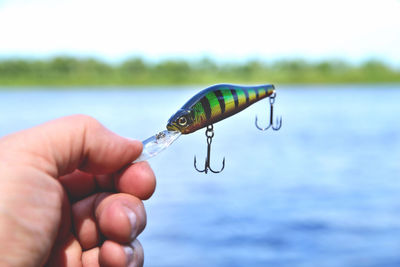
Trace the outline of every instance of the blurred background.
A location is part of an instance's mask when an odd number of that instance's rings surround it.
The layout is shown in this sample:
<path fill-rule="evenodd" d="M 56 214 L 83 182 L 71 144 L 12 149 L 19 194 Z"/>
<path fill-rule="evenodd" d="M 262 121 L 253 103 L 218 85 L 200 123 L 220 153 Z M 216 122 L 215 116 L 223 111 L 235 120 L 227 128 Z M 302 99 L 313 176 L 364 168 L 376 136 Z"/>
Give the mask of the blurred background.
<path fill-rule="evenodd" d="M 145 266 L 378 266 L 400 266 L 400 21 L 400 0 L 367 1 L 355 0 L 319 1 L 315 0 L 295 1 L 210 1 L 131 1 L 125 0 L 103 1 L 85 0 L 0 0 L 0 136 L 62 116 L 79 113 L 91 115 L 118 134 L 142 140 L 164 129 L 168 118 L 198 91 L 215 83 L 259 84 L 274 83 L 277 90 L 275 112 L 283 117 L 283 125 L 280 131 L 258 131 L 254 125 L 255 114 L 266 125 L 268 121 L 268 100 L 261 101 L 242 112 L 214 126 L 212 165 L 217 170 L 226 156 L 226 169 L 220 174 L 200 174 L 193 169 L 193 154 L 201 165 L 206 152 L 206 142 L 203 130 L 182 137 L 167 150 L 149 161 L 157 176 L 157 188 L 153 197 L 145 202 L 148 215 L 148 226 L 140 239 L 145 251 Z"/>

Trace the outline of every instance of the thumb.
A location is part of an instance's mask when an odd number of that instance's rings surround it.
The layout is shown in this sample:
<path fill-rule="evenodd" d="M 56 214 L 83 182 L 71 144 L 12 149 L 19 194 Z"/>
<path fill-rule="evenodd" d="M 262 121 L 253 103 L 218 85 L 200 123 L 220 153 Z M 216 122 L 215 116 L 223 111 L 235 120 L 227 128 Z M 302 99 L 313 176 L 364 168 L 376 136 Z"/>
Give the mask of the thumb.
<path fill-rule="evenodd" d="M 28 163 L 54 177 L 58 177 L 66 174 L 78 169 L 95 174 L 104 174 L 116 171 L 136 159 L 140 154 L 142 150 L 142 142 L 135 140 L 130 140 L 119 136 L 108 130 L 96 120 L 91 117 L 83 115 L 74 115 L 51 121 L 33 128 L 9 136 L 1 140 L 8 146 L 14 146 L 7 151 L 17 151 L 27 153 L 31 156 Z"/>

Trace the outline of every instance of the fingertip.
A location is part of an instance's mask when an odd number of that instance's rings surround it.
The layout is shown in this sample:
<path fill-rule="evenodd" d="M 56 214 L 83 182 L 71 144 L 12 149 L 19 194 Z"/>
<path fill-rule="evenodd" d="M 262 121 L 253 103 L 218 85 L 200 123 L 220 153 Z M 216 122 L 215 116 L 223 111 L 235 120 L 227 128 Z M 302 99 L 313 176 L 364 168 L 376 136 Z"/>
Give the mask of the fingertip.
<path fill-rule="evenodd" d="M 121 266 L 143 266 L 144 262 L 144 252 L 142 246 L 138 240 L 134 240 L 131 244 L 122 246 L 124 245 L 108 240 L 104 242 L 104 243 L 100 249 L 99 262 L 101 266 L 112 266 L 116 267 Z"/>
<path fill-rule="evenodd" d="M 143 149 L 143 144 L 140 140 L 127 137 L 124 138 L 126 139 L 130 142 L 136 146 L 140 148 L 141 152 Z"/>
<path fill-rule="evenodd" d="M 137 159 L 141 154 L 143 150 L 143 144 L 140 140 L 128 138 L 124 137 L 124 139 L 125 139 L 129 142 L 132 147 L 133 151 L 135 152 L 134 156 L 134 160 L 133 161 Z"/>
<path fill-rule="evenodd" d="M 99 266 L 99 255 L 100 249 L 99 247 L 95 247 L 95 248 L 90 249 L 83 252 L 82 255 L 82 265 L 68 265 L 71 266 Z"/>
<path fill-rule="evenodd" d="M 115 242 L 108 240 L 106 240 L 103 244 L 101 248 L 100 247 L 99 260 L 100 266 L 108 267 L 109 266 L 115 267 L 122 266 L 128 266 L 129 259 L 123 247 L 119 244 Z"/>
<path fill-rule="evenodd" d="M 95 174 L 105 174 L 113 172 L 132 162 L 139 157 L 143 149 L 143 145 L 141 141 L 123 137 L 111 131 L 102 125 L 101 123 L 94 119 L 89 117 L 85 117 L 84 130 L 83 155 L 83 159 L 81 160 L 80 169 Z"/>
<path fill-rule="evenodd" d="M 136 215 L 130 216 L 128 215 L 126 210 L 117 200 L 111 203 L 99 214 L 98 219 L 99 226 L 103 235 L 115 241 L 123 243 L 125 242 L 129 242 L 131 238 L 131 233 L 134 229 L 130 222 L 131 218 Z"/>
<path fill-rule="evenodd" d="M 146 224 L 146 213 L 143 204 L 139 199 L 127 194 L 116 194 L 110 196 L 101 203 L 96 210 L 96 216 L 100 230 L 106 238 L 121 243 L 128 243 L 135 239 L 143 230 Z"/>
<path fill-rule="evenodd" d="M 147 161 L 142 162 L 134 163 L 124 170 L 120 175 L 115 178 L 115 187 L 117 191 L 133 195 L 143 200 L 150 198 L 154 192 L 156 187 L 156 178 L 154 173 L 152 169 Z"/>

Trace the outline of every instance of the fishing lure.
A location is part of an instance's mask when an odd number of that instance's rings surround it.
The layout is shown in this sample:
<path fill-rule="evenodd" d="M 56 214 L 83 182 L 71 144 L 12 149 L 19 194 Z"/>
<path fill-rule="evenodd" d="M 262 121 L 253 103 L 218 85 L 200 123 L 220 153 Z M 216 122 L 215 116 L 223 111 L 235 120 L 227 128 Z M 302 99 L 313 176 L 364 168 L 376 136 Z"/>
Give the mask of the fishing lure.
<path fill-rule="evenodd" d="M 156 155 L 171 144 L 182 134 L 189 134 L 206 127 L 207 147 L 207 154 L 205 162 L 205 169 L 199 170 L 196 165 L 196 156 L 194 159 L 194 166 L 197 171 L 207 173 L 209 169 L 212 173 L 219 173 L 225 168 L 225 158 L 223 159 L 222 168 L 218 171 L 214 171 L 210 166 L 211 143 L 214 136 L 213 124 L 231 116 L 241 111 L 260 100 L 269 97 L 270 101 L 270 122 L 268 126 L 264 128 L 260 127 L 257 122 L 257 116 L 255 123 L 257 128 L 264 131 L 270 128 L 274 130 L 279 130 L 282 125 L 282 119 L 277 119 L 276 126 L 273 125 L 273 107 L 276 95 L 273 84 L 253 86 L 242 86 L 226 84 L 219 84 L 206 88 L 194 96 L 185 104 L 169 119 L 166 128 L 168 129 L 143 141 L 144 147 L 144 151 L 141 156 L 137 161 L 140 161 Z"/>

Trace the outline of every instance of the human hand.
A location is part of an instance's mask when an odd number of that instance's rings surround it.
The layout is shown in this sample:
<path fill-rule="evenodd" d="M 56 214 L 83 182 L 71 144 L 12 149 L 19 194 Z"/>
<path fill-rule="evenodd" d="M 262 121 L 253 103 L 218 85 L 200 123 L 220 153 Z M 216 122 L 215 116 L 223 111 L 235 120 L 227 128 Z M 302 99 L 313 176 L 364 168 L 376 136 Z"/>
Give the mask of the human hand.
<path fill-rule="evenodd" d="M 155 190 L 155 177 L 149 165 L 145 162 L 128 165 L 139 156 L 142 150 L 141 142 L 126 139 L 113 134 L 92 118 L 82 115 L 76 115 L 55 120 L 42 125 L 7 136 L 0 139 L 0 266 L 143 266 L 143 250 L 136 238 L 144 229 L 146 222 L 146 214 L 141 200 L 149 198 Z"/>

